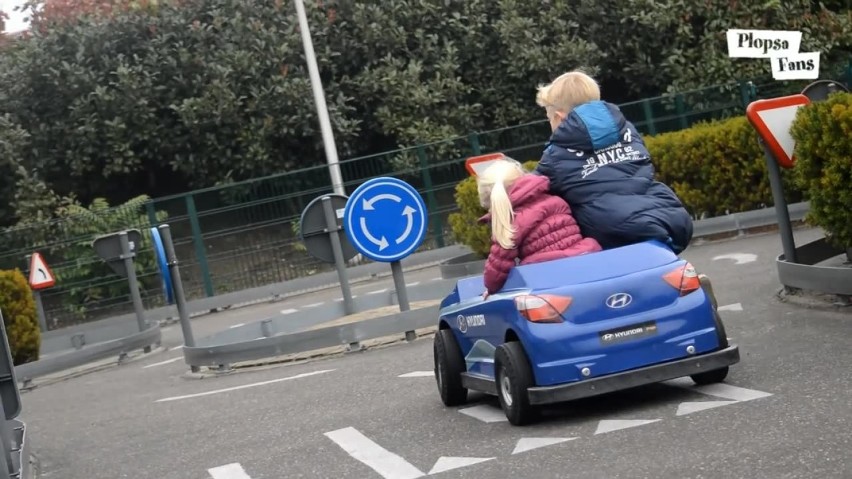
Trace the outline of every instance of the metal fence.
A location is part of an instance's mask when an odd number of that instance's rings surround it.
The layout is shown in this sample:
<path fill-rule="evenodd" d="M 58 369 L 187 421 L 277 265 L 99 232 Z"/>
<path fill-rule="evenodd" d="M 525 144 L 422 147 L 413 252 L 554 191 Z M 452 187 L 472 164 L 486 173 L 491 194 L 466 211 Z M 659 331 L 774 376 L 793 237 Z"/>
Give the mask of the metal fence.
<path fill-rule="evenodd" d="M 306 205 L 315 197 L 331 192 L 328 168 L 323 164 L 261 178 L 151 200 L 137 207 L 114 208 L 65 219 L 10 228 L 0 232 L 0 268 L 26 268 L 25 256 L 40 250 L 57 276 L 57 286 L 42 293 L 50 330 L 131 311 L 128 286 L 95 256 L 90 244 L 94 236 L 128 228 L 139 228 L 146 237 L 136 264 L 146 308 L 162 305 L 164 301 L 147 228 L 167 221 L 171 226 L 188 300 L 276 283 L 330 269 L 312 258 L 303 249 L 297 237 L 299 216 Z M 394 176 L 410 183 L 422 193 L 430 213 L 430 229 L 421 251 L 455 243 L 446 218 L 456 209 L 454 190 L 459 181 L 465 178 L 464 161 L 465 157 L 499 150 L 521 161 L 538 160 L 550 131 L 546 119 L 534 122 L 339 162 L 348 195 L 363 181 L 378 176 Z M 623 104 L 621 109 L 643 134 L 650 135 L 683 129 L 698 122 L 744 114 L 745 106 L 755 99 L 797 93 L 809 82 L 778 82 L 768 78 L 715 86 Z M 848 84 L 852 67 L 847 67 L 844 80 Z"/>

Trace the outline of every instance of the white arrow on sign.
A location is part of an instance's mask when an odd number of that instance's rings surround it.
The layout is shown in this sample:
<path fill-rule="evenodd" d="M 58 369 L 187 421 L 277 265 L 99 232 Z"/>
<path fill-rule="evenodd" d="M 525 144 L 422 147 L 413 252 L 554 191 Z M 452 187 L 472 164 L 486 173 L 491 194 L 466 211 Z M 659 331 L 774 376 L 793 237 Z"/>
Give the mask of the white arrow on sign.
<path fill-rule="evenodd" d="M 757 255 L 748 253 L 732 253 L 728 254 L 720 255 L 714 257 L 713 260 L 731 259 L 735 261 L 735 264 L 743 264 L 753 262 L 757 260 Z"/>
<path fill-rule="evenodd" d="M 379 194 L 368 200 L 366 199 L 363 200 L 363 210 L 367 211 L 370 210 L 374 210 L 374 203 L 378 201 L 383 199 L 392 200 L 398 203 L 402 201 L 400 197 L 392 194 Z"/>
<path fill-rule="evenodd" d="M 362 231 L 368 240 L 378 246 L 380 252 L 389 246 L 387 239 L 383 236 L 379 239 L 378 239 L 371 235 L 367 227 L 366 221 L 366 217 L 360 217 L 360 224 Z"/>
<path fill-rule="evenodd" d="M 410 234 L 412 230 L 413 226 L 413 215 L 417 211 L 408 204 L 404 209 L 402 213 L 403 216 L 407 216 L 407 224 L 405 229 L 401 236 L 396 239 L 396 244 L 399 244 L 407 238 Z"/>

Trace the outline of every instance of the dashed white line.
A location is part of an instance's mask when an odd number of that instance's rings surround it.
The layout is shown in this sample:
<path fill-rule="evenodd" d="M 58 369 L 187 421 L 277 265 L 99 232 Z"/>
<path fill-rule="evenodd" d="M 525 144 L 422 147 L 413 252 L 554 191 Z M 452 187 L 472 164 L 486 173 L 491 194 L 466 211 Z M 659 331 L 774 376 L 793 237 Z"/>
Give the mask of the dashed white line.
<path fill-rule="evenodd" d="M 435 372 L 431 371 L 414 371 L 412 372 L 411 372 L 399 375 L 398 377 L 402 378 L 419 377 L 433 377 Z"/>
<path fill-rule="evenodd" d="M 301 306 L 302 309 L 312 308 L 320 306 L 324 304 L 323 302 L 318 302 L 320 303 L 314 303 Z"/>
<path fill-rule="evenodd" d="M 726 305 L 722 306 L 720 306 L 716 309 L 719 311 L 743 311 L 743 308 L 741 303 L 735 303 L 733 304 Z"/>
<path fill-rule="evenodd" d="M 175 362 L 184 358 L 181 356 L 167 360 L 159 362 L 144 366 L 143 369 L 145 369 L 158 366 L 167 364 Z"/>
<path fill-rule="evenodd" d="M 233 325 L 229 326 L 229 329 L 232 329 L 237 328 L 243 326 L 244 326 L 245 323 L 240 323 Z"/>
<path fill-rule="evenodd" d="M 439 278 L 433 278 L 429 281 L 440 281 L 444 278 L 437 277 Z"/>
<path fill-rule="evenodd" d="M 250 477 L 239 463 L 234 463 L 208 469 L 208 473 L 212 476 L 213 479 L 251 479 Z"/>
<path fill-rule="evenodd" d="M 406 287 L 413 287 L 418 285 L 421 283 L 418 281 L 410 283 L 406 283 Z"/>
<path fill-rule="evenodd" d="M 280 311 L 281 314 L 284 315 L 292 314 L 298 312 L 298 310 L 296 309 L 288 308 L 290 309 L 285 309 Z"/>
<path fill-rule="evenodd" d="M 388 291 L 388 288 L 383 288 L 385 289 L 377 290 L 366 293 L 367 295 L 371 295 L 384 293 Z"/>
<path fill-rule="evenodd" d="M 156 402 L 165 402 L 191 398 L 204 396 L 227 392 L 270 384 L 326 373 L 334 371 L 334 369 L 329 370 L 322 370 L 305 373 L 293 376 L 249 384 L 233 387 L 215 390 L 199 393 L 165 398 L 154 401 Z"/>
<path fill-rule="evenodd" d="M 389 451 L 365 436 L 352 426 L 323 434 L 333 441 L 352 457 L 371 468 L 385 479 L 413 479 L 423 477 L 424 473 L 400 456 Z"/>

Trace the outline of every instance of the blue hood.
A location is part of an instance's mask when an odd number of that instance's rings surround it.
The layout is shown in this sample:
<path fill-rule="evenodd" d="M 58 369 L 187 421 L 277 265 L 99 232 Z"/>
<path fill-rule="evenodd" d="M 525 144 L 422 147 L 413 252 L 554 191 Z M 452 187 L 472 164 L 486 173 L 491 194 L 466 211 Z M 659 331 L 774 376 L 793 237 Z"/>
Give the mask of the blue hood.
<path fill-rule="evenodd" d="M 647 240 L 657 240 L 670 244 L 677 253 L 685 249 L 692 237 L 692 220 L 673 191 L 668 187 L 654 179 L 655 171 L 648 151 L 640 134 L 633 124 L 627 120 L 616 105 L 602 101 L 594 101 L 577 106 L 552 133 L 536 172 L 549 177 L 552 192 L 564 198 L 571 207 L 583 233 L 598 240 L 605 249 Z"/>

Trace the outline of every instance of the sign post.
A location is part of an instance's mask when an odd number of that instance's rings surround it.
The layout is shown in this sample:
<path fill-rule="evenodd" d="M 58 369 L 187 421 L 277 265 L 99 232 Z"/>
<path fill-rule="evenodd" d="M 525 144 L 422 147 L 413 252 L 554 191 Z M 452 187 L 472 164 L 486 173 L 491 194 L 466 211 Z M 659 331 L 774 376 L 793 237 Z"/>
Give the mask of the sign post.
<path fill-rule="evenodd" d="M 354 307 L 345 262 L 355 256 L 357 252 L 346 239 L 341 222 L 347 197 L 343 195 L 330 194 L 318 197 L 311 201 L 304 210 L 300 218 L 300 236 L 309 254 L 326 263 L 334 263 L 341 287 L 345 315 L 354 314 Z"/>
<path fill-rule="evenodd" d="M 142 234 L 137 230 L 133 229 L 107 235 L 96 238 L 93 243 L 93 247 L 98 255 L 118 274 L 127 278 L 131 296 L 140 332 L 146 330 L 146 323 L 141 295 L 135 270 L 134 259 L 142 240 Z M 152 352 L 149 345 L 142 350 L 146 353 Z"/>
<path fill-rule="evenodd" d="M 152 238 L 155 238 L 155 251 L 158 262 L 161 266 L 161 270 L 167 297 L 170 303 L 176 301 L 185 347 L 195 347 L 194 337 L 186 304 L 185 296 L 170 228 L 167 223 L 156 228 L 151 228 Z M 201 368 L 190 365 L 191 372 L 198 372 Z M 162 268 L 165 263 L 166 268 Z"/>
<path fill-rule="evenodd" d="M 797 94 L 778 98 L 755 101 L 748 105 L 746 112 L 748 120 L 759 133 L 761 146 L 764 150 L 772 194 L 778 219 L 785 261 L 793 263 L 797 262 L 796 253 L 789 213 L 783 190 L 780 167 L 791 168 L 795 165 L 794 151 L 795 143 L 790 131 L 793 122 L 800 107 L 809 103 L 809 98 L 802 94 Z"/>
<path fill-rule="evenodd" d="M 5 476 L 14 473 L 10 447 L 11 441 L 11 433 L 7 421 L 14 419 L 20 414 L 21 408 L 20 395 L 10 348 L 5 327 L 0 327 L 0 406 L 3 414 L 0 418 L 0 446 L 0 470 L 5 471 Z M 1 310 L 0 312 L 0 325 L 5 324 Z"/>
<path fill-rule="evenodd" d="M 346 203 L 344 214 L 344 229 L 353 246 L 365 256 L 376 261 L 390 263 L 399 304 L 401 311 L 408 311 L 410 307 L 400 261 L 415 251 L 425 239 L 428 220 L 425 203 L 415 188 L 403 181 L 392 177 L 381 177 L 369 180 L 358 187 Z M 414 331 L 406 331 L 406 338 L 409 342 L 414 339 Z"/>
<path fill-rule="evenodd" d="M 39 325 L 42 332 L 47 331 L 47 322 L 40 290 L 49 288 L 55 286 L 55 277 L 43 258 L 39 252 L 34 252 L 29 261 L 29 283 L 34 294 L 34 300 L 36 304 Z"/>

